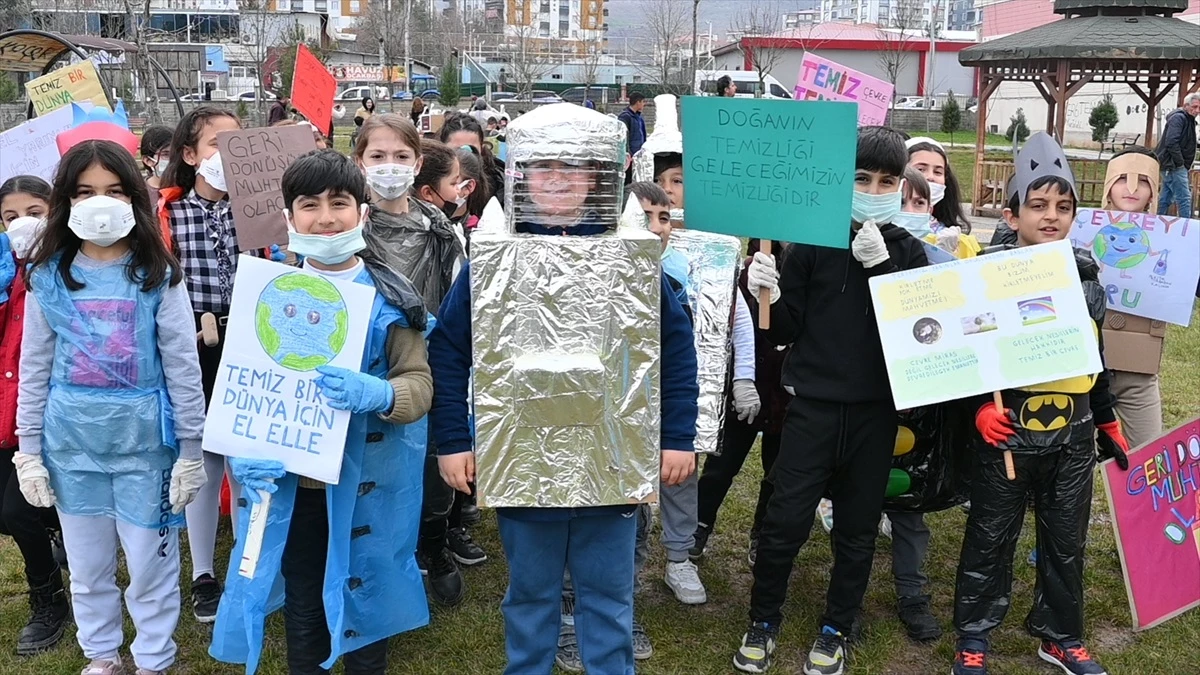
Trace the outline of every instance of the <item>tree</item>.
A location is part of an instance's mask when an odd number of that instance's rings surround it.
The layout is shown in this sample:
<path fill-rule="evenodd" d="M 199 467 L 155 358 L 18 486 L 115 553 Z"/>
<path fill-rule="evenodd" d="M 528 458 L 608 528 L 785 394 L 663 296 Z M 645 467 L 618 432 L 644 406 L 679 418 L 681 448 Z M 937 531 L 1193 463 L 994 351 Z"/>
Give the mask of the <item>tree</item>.
<path fill-rule="evenodd" d="M 0 103 L 14 103 L 18 101 L 21 93 L 20 89 L 10 73 L 4 72 L 0 72 Z"/>
<path fill-rule="evenodd" d="M 648 57 L 652 65 L 648 74 L 662 84 L 669 84 L 682 80 L 681 73 L 673 65 L 678 62 L 679 41 L 685 35 L 688 18 L 687 13 L 686 0 L 642 0 L 642 10 L 646 23 L 644 31 L 648 34 L 647 47 L 650 51 Z"/>
<path fill-rule="evenodd" d="M 961 128 L 961 110 L 952 90 L 947 93 L 947 99 L 942 109 L 942 121 L 941 130 L 945 133 L 950 134 L 951 140 L 951 145 L 953 145 L 953 133 Z"/>
<path fill-rule="evenodd" d="M 540 81 L 550 69 L 549 55 L 544 45 L 540 44 L 536 35 L 536 28 L 529 26 L 523 26 L 517 28 L 508 45 L 509 54 L 508 62 L 511 69 L 510 78 L 516 82 L 518 95 L 529 95 L 535 84 Z"/>
<path fill-rule="evenodd" d="M 1100 102 L 1092 109 L 1089 119 L 1089 124 L 1092 129 L 1092 140 L 1103 144 L 1106 140 L 1110 131 L 1118 124 L 1119 114 L 1113 102 L 1111 94 L 1106 94 Z"/>
<path fill-rule="evenodd" d="M 1010 118 L 1010 124 L 1005 133 L 1006 137 L 1013 140 L 1018 143 L 1024 142 L 1029 137 L 1030 133 L 1025 115 L 1022 108 L 1018 108 L 1015 115 Z"/>
<path fill-rule="evenodd" d="M 296 58 L 299 44 L 304 44 L 313 55 L 320 61 L 324 62 L 328 55 L 316 40 L 309 40 L 299 25 L 294 24 L 280 37 L 282 42 L 277 65 L 279 74 L 280 90 L 284 95 L 291 95 Z"/>
<path fill-rule="evenodd" d="M 129 23 L 134 31 L 134 42 L 137 48 L 135 59 L 135 70 L 137 79 L 145 93 L 145 115 L 150 123 L 162 121 L 158 94 L 157 73 L 152 66 L 147 34 L 149 30 L 151 13 L 151 0 L 144 0 L 138 7 L 133 0 L 124 0 L 125 8 Z"/>
<path fill-rule="evenodd" d="M 877 59 L 880 66 L 885 72 L 888 80 L 895 89 L 900 73 L 911 56 L 913 38 L 922 27 L 924 16 L 924 4 L 915 0 L 900 0 L 889 17 L 880 17 L 879 38 L 882 43 Z M 890 108 L 894 110 L 894 96 Z"/>
<path fill-rule="evenodd" d="M 691 50 L 690 71 L 689 84 L 695 82 L 695 75 L 698 64 L 698 7 L 701 0 L 693 0 L 692 11 L 692 33 Z"/>
<path fill-rule="evenodd" d="M 777 66 L 784 55 L 784 50 L 750 46 L 750 42 L 754 38 L 772 35 L 778 30 L 783 11 L 775 0 L 754 0 L 743 4 L 743 8 L 733 18 L 735 30 L 744 33 L 738 47 L 751 67 L 758 75 L 759 86 L 755 97 L 759 97 L 766 91 L 765 78 Z"/>
<path fill-rule="evenodd" d="M 457 108 L 461 97 L 461 68 L 457 54 L 457 50 L 453 50 L 442 70 L 439 80 L 440 103 L 449 108 Z"/>
<path fill-rule="evenodd" d="M 600 40 L 586 42 L 584 48 L 585 50 L 581 57 L 579 71 L 585 87 L 585 101 L 591 99 L 591 89 L 597 82 L 599 78 L 599 68 L 603 49 Z"/>

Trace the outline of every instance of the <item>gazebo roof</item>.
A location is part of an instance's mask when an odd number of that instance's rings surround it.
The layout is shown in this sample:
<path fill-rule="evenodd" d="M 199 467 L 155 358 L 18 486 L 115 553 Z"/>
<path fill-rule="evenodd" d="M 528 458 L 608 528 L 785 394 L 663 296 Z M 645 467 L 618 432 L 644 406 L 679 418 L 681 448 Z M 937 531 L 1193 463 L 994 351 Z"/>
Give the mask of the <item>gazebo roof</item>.
<path fill-rule="evenodd" d="M 959 53 L 960 64 L 967 66 L 985 66 L 1001 62 L 1024 61 L 1036 59 L 1110 59 L 1155 61 L 1200 60 L 1200 29 L 1195 25 L 1176 18 L 1151 15 L 1116 16 L 1094 15 L 1067 18 L 968 48 Z M 1140 3 L 1136 0 L 1126 0 L 1123 4 L 1162 5 L 1163 1 Z M 1090 3 L 1074 3 L 1077 7 L 1084 4 L 1096 5 L 1094 1 Z"/>

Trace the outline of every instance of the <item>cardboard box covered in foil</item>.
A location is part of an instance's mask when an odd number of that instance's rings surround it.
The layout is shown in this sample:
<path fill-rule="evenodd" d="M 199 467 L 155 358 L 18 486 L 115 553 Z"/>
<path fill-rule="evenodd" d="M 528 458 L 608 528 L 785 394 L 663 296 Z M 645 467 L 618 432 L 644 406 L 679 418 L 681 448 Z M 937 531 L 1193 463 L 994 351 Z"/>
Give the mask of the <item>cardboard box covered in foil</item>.
<path fill-rule="evenodd" d="M 720 453 L 726 408 L 726 391 L 729 374 L 732 339 L 732 324 L 736 286 L 742 260 L 740 241 L 736 237 L 684 229 L 674 229 L 670 237 L 670 245 L 689 260 L 687 291 L 693 317 L 693 332 L 698 364 L 699 410 L 695 445 L 697 452 Z"/>
<path fill-rule="evenodd" d="M 506 233 L 478 233 L 472 238 L 471 283 L 472 301 L 473 379 L 478 497 L 482 507 L 576 507 L 656 501 L 660 469 L 660 240 L 648 232 L 624 229 L 596 236 L 536 236 Z"/>

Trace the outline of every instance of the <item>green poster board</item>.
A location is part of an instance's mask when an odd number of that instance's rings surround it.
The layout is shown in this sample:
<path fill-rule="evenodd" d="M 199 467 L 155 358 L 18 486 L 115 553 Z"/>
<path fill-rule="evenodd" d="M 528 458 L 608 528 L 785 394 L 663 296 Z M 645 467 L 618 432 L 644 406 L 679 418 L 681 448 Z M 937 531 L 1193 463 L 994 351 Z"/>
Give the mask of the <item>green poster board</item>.
<path fill-rule="evenodd" d="M 798 101 L 689 96 L 682 99 L 682 127 L 684 154 L 685 210 L 687 227 L 708 232 L 846 249 L 849 243 L 857 135 L 857 106 L 852 103 L 825 101 Z"/>

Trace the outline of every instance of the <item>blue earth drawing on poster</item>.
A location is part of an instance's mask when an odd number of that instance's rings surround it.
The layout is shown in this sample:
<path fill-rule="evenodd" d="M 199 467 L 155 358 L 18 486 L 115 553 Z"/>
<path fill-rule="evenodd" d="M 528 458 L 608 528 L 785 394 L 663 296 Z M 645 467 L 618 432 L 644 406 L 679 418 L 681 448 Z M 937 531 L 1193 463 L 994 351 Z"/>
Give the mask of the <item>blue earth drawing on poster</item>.
<path fill-rule="evenodd" d="M 1093 240 L 1093 250 L 1097 259 L 1101 264 L 1119 269 L 1121 278 L 1130 278 L 1127 270 L 1137 266 L 1149 256 L 1156 256 L 1159 252 L 1152 251 L 1148 234 L 1142 227 L 1130 222 L 1110 223 L 1100 229 Z"/>
<path fill-rule="evenodd" d="M 325 279 L 295 272 L 280 276 L 267 285 L 259 296 L 255 315 L 256 335 L 266 354 L 279 365 L 295 371 L 311 371 L 330 362 L 341 350 L 345 344 L 349 325 L 349 317 L 344 300 L 335 286 Z"/>

